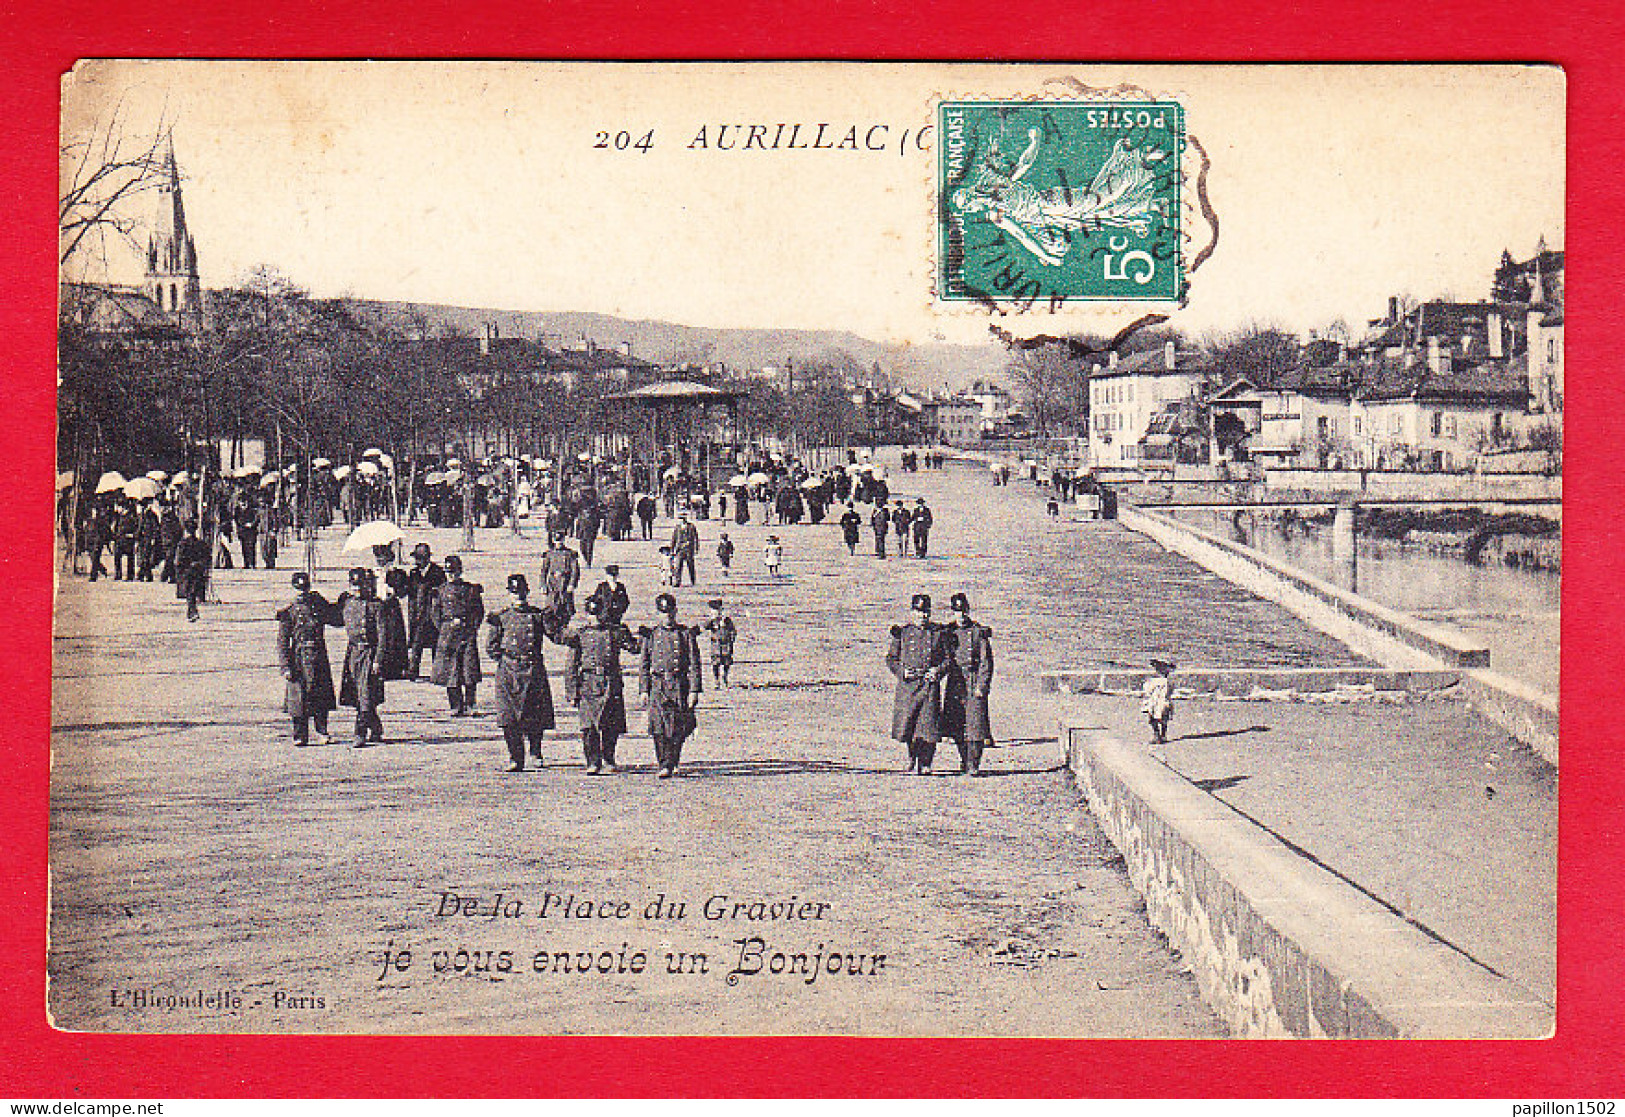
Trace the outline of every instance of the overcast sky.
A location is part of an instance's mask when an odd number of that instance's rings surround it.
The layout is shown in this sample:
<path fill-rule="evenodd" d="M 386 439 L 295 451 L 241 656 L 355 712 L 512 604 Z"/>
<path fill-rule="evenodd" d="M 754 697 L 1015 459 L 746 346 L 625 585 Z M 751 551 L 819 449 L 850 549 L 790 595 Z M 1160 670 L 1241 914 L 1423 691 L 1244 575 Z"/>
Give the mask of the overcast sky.
<path fill-rule="evenodd" d="M 1564 78 L 1557 69 L 1518 67 L 1101 67 L 245 63 L 88 63 L 64 84 L 64 137 L 77 138 L 119 107 L 131 132 L 170 120 L 205 286 L 227 286 L 257 264 L 270 264 L 314 293 L 532 310 L 580 310 L 706 326 L 848 329 L 880 341 L 985 340 L 987 316 L 931 305 L 935 148 L 910 145 L 938 97 L 1054 95 L 1046 80 L 1065 75 L 1097 88 L 1127 82 L 1185 102 L 1188 128 L 1213 160 L 1208 190 L 1222 228 L 1217 252 L 1192 279 L 1190 303 L 1173 322 L 1197 334 L 1263 319 L 1300 331 L 1380 315 L 1390 294 L 1483 298 L 1503 247 L 1527 257 L 1542 234 L 1552 248 L 1563 246 Z M 828 138 L 881 125 L 886 151 L 715 150 L 719 124 L 829 126 Z M 1080 309 L 1062 318 L 1031 314 L 1014 328 L 1033 334 L 1113 325 Z M 139 280 L 140 261 L 110 249 L 110 279 Z M 651 150 L 614 150 L 617 132 L 634 143 L 653 130 Z"/>

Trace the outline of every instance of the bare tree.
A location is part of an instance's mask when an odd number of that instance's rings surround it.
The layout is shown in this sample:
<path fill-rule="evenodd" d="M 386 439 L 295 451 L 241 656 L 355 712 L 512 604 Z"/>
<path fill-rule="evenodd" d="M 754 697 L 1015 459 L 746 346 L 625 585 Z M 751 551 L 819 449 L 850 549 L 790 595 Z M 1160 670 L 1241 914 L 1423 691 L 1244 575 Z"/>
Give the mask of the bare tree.
<path fill-rule="evenodd" d="M 103 243 L 109 232 L 136 246 L 135 233 L 140 221 L 129 213 L 127 203 L 133 197 L 159 189 L 163 185 L 171 128 L 161 119 L 151 136 L 130 136 L 120 103 L 104 122 L 99 122 L 88 137 L 64 143 L 60 150 L 61 182 L 59 204 L 59 264 L 65 268 L 75 255 L 90 244 Z"/>

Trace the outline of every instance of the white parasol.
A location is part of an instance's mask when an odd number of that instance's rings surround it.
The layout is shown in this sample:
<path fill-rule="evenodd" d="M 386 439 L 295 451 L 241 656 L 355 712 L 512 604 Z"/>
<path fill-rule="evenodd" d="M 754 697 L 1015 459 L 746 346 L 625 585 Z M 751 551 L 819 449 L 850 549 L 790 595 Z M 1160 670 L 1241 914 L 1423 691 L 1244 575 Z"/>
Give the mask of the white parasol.
<path fill-rule="evenodd" d="M 156 498 L 160 491 L 158 483 L 149 477 L 140 477 L 126 483 L 123 487 L 123 494 L 135 500 L 146 500 Z"/>
<path fill-rule="evenodd" d="M 422 482 L 427 486 L 439 485 L 445 481 L 446 476 L 443 472 L 435 471 L 425 475 Z"/>
<path fill-rule="evenodd" d="M 281 478 L 281 474 L 276 471 L 272 471 L 261 477 L 260 486 L 263 488 L 269 487 L 277 483 Z"/>
<path fill-rule="evenodd" d="M 332 470 L 332 475 L 335 480 L 342 480 L 347 477 L 352 471 L 352 467 L 348 465 L 343 465 Z"/>
<path fill-rule="evenodd" d="M 810 477 L 801 482 L 801 488 L 810 490 L 820 488 L 823 483 L 822 479 Z"/>
<path fill-rule="evenodd" d="M 676 478 L 679 475 L 679 471 L 677 467 L 673 466 L 668 468 L 664 471 L 663 476 L 668 479 Z"/>
<path fill-rule="evenodd" d="M 342 548 L 343 552 L 360 552 L 370 550 L 373 546 L 388 545 L 402 540 L 405 536 L 399 526 L 389 521 L 378 520 L 361 524 L 353 530 Z"/>
<path fill-rule="evenodd" d="M 122 489 L 127 482 L 125 478 L 117 471 L 107 471 L 99 479 L 95 491 L 98 495 Z"/>
<path fill-rule="evenodd" d="M 379 466 L 374 462 L 369 460 L 360 463 L 356 466 L 356 470 L 360 475 L 370 476 L 378 474 L 380 470 Z"/>
<path fill-rule="evenodd" d="M 749 475 L 746 482 L 751 485 L 762 485 L 770 482 L 770 477 L 764 473 L 757 472 Z"/>
<path fill-rule="evenodd" d="M 364 450 L 360 456 L 364 458 L 373 457 L 381 457 L 383 453 L 379 448 L 371 447 Z"/>
<path fill-rule="evenodd" d="M 394 467 L 394 460 L 390 454 L 381 454 L 378 459 L 379 464 L 384 470 L 393 471 Z"/>
<path fill-rule="evenodd" d="M 749 484 L 749 480 L 747 476 L 743 474 L 737 474 L 728 481 L 728 485 L 735 487 L 744 486 Z"/>
<path fill-rule="evenodd" d="M 75 479 L 75 474 L 73 471 L 57 472 L 56 479 L 56 490 L 60 491 L 67 488 L 73 484 Z"/>
<path fill-rule="evenodd" d="M 327 468 L 331 466 L 330 460 L 324 457 L 319 457 L 312 459 L 311 464 L 312 468 L 320 469 Z"/>
<path fill-rule="evenodd" d="M 168 480 L 168 474 L 164 471 L 160 469 L 155 469 L 148 472 L 145 476 L 153 480 L 161 483 Z"/>

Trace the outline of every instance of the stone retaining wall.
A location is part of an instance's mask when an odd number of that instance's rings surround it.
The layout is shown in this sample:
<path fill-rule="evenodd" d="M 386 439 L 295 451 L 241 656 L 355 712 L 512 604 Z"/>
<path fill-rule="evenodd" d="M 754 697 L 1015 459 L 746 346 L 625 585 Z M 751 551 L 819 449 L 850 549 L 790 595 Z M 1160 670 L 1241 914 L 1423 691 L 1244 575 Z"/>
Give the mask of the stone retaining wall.
<path fill-rule="evenodd" d="M 1274 602 L 1357 651 L 1389 667 L 1406 670 L 1471 669 L 1463 677 L 1463 695 L 1476 710 L 1553 764 L 1557 765 L 1558 707 L 1556 699 L 1526 684 L 1489 671 L 1489 650 L 1458 631 L 1408 617 L 1231 541 L 1147 510 L 1124 506 L 1119 511 L 1120 522 L 1246 590 Z"/>
<path fill-rule="evenodd" d="M 1063 721 L 1060 730 L 1069 766 L 1102 828 L 1127 861 L 1128 873 L 1146 904 L 1149 919 L 1187 960 L 1204 999 L 1236 1036 L 1320 1038 L 1545 1038 L 1554 1033 L 1553 1007 L 1419 930 L 1387 908 L 1294 851 L 1211 795 L 1202 792 L 1141 750 Z"/>

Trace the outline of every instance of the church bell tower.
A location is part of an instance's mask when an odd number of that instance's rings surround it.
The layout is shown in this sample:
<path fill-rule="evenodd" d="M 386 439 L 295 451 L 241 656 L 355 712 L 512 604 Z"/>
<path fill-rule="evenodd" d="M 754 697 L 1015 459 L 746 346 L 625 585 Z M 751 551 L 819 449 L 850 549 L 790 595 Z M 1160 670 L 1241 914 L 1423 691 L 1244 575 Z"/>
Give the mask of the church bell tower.
<path fill-rule="evenodd" d="M 188 231 L 182 197 L 181 182 L 171 137 L 168 142 L 159 190 L 159 200 L 154 231 L 149 240 L 145 286 L 147 294 L 173 324 L 189 332 L 199 332 L 203 321 L 201 290 L 194 242 Z"/>

